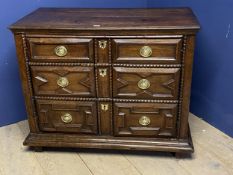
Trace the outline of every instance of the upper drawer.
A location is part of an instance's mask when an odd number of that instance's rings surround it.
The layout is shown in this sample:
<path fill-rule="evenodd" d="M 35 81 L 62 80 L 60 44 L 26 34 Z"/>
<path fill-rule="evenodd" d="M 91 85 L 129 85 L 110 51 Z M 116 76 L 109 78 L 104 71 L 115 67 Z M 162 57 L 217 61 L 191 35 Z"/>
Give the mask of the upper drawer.
<path fill-rule="evenodd" d="M 83 67 L 73 66 L 75 67 L 67 66 L 31 66 L 32 80 L 34 93 L 37 95 L 54 95 L 73 96 L 90 97 L 95 97 L 94 68 L 92 67 Z"/>
<path fill-rule="evenodd" d="M 168 63 L 180 63 L 181 50 L 182 46 L 182 40 L 181 38 L 177 38 L 175 39 L 114 39 L 113 42 L 113 62 L 117 63 L 153 63 L 157 64 Z"/>
<path fill-rule="evenodd" d="M 65 62 L 93 62 L 93 41 L 92 39 L 70 38 L 28 38 L 28 41 L 30 49 L 30 60 L 33 61 L 43 61 L 56 62 L 60 61 Z"/>

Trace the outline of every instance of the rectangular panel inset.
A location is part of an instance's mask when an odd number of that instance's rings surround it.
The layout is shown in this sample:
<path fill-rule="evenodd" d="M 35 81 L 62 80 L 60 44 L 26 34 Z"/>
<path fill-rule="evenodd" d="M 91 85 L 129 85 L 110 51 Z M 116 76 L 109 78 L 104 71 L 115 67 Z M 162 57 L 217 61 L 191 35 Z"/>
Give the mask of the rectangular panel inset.
<path fill-rule="evenodd" d="M 179 90 L 180 68 L 135 68 L 117 67 L 113 67 L 113 97 L 130 98 L 136 98 L 140 99 L 144 98 L 171 99 L 178 99 Z"/>
<path fill-rule="evenodd" d="M 56 61 L 63 62 L 74 62 L 72 61 L 81 62 L 93 62 L 93 41 L 92 39 L 72 38 L 28 38 L 28 41 L 30 49 L 31 61 L 41 61 L 58 62 Z"/>
<path fill-rule="evenodd" d="M 119 136 L 137 136 L 160 137 L 174 137 L 176 134 L 176 128 L 177 104 L 170 104 L 148 103 L 114 103 L 114 135 Z"/>
<path fill-rule="evenodd" d="M 94 72 L 94 68 L 92 67 L 64 66 L 31 66 L 32 78 L 33 88 L 35 95 L 44 95 L 75 96 L 90 97 L 94 97 L 95 95 L 95 87 Z"/>
<path fill-rule="evenodd" d="M 39 123 L 40 129 L 43 131 L 54 132 L 69 132 L 89 134 L 97 134 L 97 117 L 96 104 L 95 102 L 75 101 L 62 101 L 40 100 L 36 100 L 37 113 L 39 118 Z"/>
<path fill-rule="evenodd" d="M 113 61 L 115 63 L 144 63 L 142 64 L 149 63 L 157 63 L 155 64 L 162 63 L 160 64 L 167 63 L 171 64 L 174 63 L 180 63 L 181 52 L 182 44 L 182 39 L 180 38 L 174 39 L 114 39 L 112 43 Z"/>

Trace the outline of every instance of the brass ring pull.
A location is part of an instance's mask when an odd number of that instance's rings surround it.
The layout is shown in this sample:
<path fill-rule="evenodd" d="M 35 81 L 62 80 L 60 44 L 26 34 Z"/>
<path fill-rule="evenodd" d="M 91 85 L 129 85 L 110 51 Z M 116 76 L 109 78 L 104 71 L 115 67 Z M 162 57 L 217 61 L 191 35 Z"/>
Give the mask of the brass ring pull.
<path fill-rule="evenodd" d="M 67 78 L 65 77 L 59 77 L 57 81 L 57 85 L 63 88 L 68 86 L 69 84 L 69 82 Z"/>
<path fill-rule="evenodd" d="M 151 47 L 147 46 L 143 46 L 140 50 L 140 55 L 145 58 L 150 57 L 152 55 L 152 51 Z"/>
<path fill-rule="evenodd" d="M 151 121 L 149 117 L 145 116 L 141 116 L 143 117 L 140 117 L 139 122 L 140 125 L 144 126 L 148 126 L 149 125 Z"/>
<path fill-rule="evenodd" d="M 150 86 L 150 81 L 146 79 L 142 79 L 138 82 L 138 86 L 139 88 L 144 90 L 149 88 Z"/>
<path fill-rule="evenodd" d="M 65 46 L 57 46 L 54 50 L 55 54 L 60 57 L 62 57 L 66 56 L 68 52 Z"/>
<path fill-rule="evenodd" d="M 65 114 L 61 116 L 61 120 L 65 123 L 71 123 L 72 121 L 72 115 L 68 113 L 65 113 Z"/>

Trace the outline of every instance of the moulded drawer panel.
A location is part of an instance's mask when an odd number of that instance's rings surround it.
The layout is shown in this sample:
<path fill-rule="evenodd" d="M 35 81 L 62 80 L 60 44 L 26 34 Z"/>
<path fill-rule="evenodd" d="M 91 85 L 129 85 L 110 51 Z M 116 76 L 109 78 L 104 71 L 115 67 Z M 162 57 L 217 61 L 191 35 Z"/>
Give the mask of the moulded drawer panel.
<path fill-rule="evenodd" d="M 93 41 L 92 39 L 72 38 L 28 38 L 28 42 L 30 47 L 30 56 L 31 54 L 30 60 L 33 61 L 59 62 L 93 62 Z"/>
<path fill-rule="evenodd" d="M 167 63 L 171 64 L 176 63 L 180 63 L 181 52 L 182 44 L 182 40 L 181 38 L 178 38 L 174 39 L 114 39 L 112 45 L 113 49 L 113 62 L 116 63 L 140 63 L 138 64 L 152 63 L 156 64 L 161 63 L 159 64 Z"/>
<path fill-rule="evenodd" d="M 176 133 L 176 122 L 177 108 L 177 104 L 169 104 L 149 103 L 114 103 L 114 134 L 117 136 L 137 136 L 160 137 L 174 137 Z"/>
<path fill-rule="evenodd" d="M 73 96 L 90 97 L 94 97 L 95 95 L 95 89 L 94 72 L 94 68 L 92 67 L 88 67 L 68 66 L 31 66 L 32 78 L 33 88 L 35 95 L 44 95 Z"/>
<path fill-rule="evenodd" d="M 159 99 L 173 99 L 177 100 L 178 98 L 179 90 L 180 68 L 135 68 L 117 67 L 113 67 L 113 96 L 119 98 L 133 98 L 144 99 L 148 98 Z"/>
<path fill-rule="evenodd" d="M 83 101 L 62 101 L 40 100 L 36 100 L 36 105 L 39 119 L 39 123 L 40 129 L 43 131 L 54 132 L 71 132 L 78 133 L 93 134 L 97 134 L 97 128 L 96 103 L 91 101 L 87 102 Z"/>

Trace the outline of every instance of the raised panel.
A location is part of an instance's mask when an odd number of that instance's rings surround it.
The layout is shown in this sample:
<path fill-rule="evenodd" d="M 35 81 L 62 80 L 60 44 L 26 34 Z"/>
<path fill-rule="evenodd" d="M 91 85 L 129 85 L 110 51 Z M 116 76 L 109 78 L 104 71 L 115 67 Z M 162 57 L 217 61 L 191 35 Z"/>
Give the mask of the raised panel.
<path fill-rule="evenodd" d="M 39 124 L 40 128 L 42 131 L 53 132 L 72 132 L 79 133 L 96 134 L 97 132 L 97 125 L 96 106 L 95 102 L 63 101 L 36 100 L 36 104 L 37 108 L 37 113 L 39 120 Z M 62 120 L 62 116 L 66 114 L 68 114 L 72 118 L 70 122 L 66 123 Z"/>
<path fill-rule="evenodd" d="M 114 134 L 117 136 L 137 136 L 160 137 L 175 137 L 176 133 L 176 124 L 177 108 L 177 104 L 169 104 L 149 103 L 114 103 Z M 144 125 L 140 123 L 140 119 L 143 117 L 147 118 L 149 121 Z"/>
<path fill-rule="evenodd" d="M 171 99 L 178 99 L 179 84 L 180 72 L 180 68 L 133 68 L 117 67 L 113 67 L 113 93 L 114 97 L 129 98 L 139 98 L 137 99 L 146 98 Z M 148 87 L 142 88 L 140 85 L 143 80 L 147 81 Z"/>
<path fill-rule="evenodd" d="M 162 63 L 180 63 L 181 52 L 182 44 L 182 39 L 180 38 L 175 38 L 171 39 L 167 38 L 169 39 L 114 39 L 113 42 L 113 62 L 124 63 Z M 151 54 L 147 57 L 142 56 L 141 54 L 141 50 L 145 45 L 151 49 Z"/>
<path fill-rule="evenodd" d="M 57 95 L 62 96 L 60 95 L 69 96 L 79 96 L 94 97 L 95 95 L 94 67 L 81 67 L 75 66 L 71 67 L 65 66 L 64 67 L 58 66 L 31 66 L 33 88 L 35 95 Z M 65 79 L 64 85 L 63 87 L 60 83 L 59 85 L 59 79 L 62 79 L 61 78 Z"/>
<path fill-rule="evenodd" d="M 47 37 L 43 38 L 28 38 L 28 41 L 30 49 L 30 56 L 31 54 L 30 60 L 33 61 L 41 61 L 58 62 L 56 61 L 63 62 L 71 62 L 75 61 L 82 62 L 93 62 L 93 43 L 92 39 L 74 38 L 52 38 Z M 60 56 L 56 55 L 55 50 L 57 46 L 63 46 L 66 48 L 67 54 L 64 56 Z"/>

